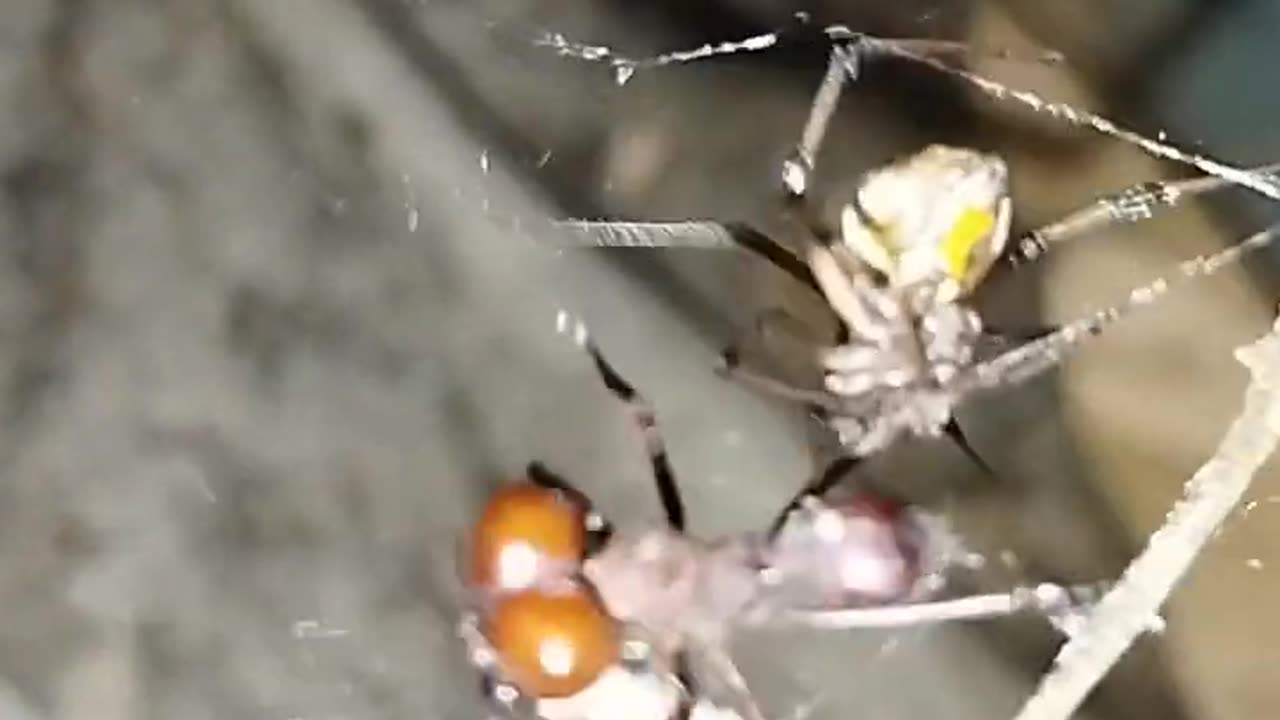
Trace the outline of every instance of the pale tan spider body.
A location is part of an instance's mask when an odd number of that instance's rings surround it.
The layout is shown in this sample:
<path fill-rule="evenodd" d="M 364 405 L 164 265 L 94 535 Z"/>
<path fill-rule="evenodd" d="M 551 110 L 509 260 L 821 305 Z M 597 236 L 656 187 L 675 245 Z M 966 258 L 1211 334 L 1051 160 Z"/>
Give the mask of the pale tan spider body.
<path fill-rule="evenodd" d="M 978 315 L 963 302 L 1001 254 L 1010 235 L 1011 209 L 1005 163 L 999 157 L 964 148 L 935 145 L 866 175 L 851 201 L 842 209 L 839 242 L 813 245 L 807 259 L 820 288 L 849 331 L 848 342 L 819 352 L 826 388 L 850 408 L 833 416 L 833 425 L 855 454 L 866 455 L 887 445 L 903 433 L 938 436 L 950 420 L 957 395 L 952 383 L 972 361 L 983 329 Z"/>

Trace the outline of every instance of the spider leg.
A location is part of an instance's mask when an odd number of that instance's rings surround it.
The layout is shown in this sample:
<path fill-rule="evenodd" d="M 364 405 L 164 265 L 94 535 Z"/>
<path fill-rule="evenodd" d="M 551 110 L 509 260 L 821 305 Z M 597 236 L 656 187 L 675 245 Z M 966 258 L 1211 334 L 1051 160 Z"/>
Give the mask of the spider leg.
<path fill-rule="evenodd" d="M 743 223 L 726 223 L 725 226 L 734 242 L 761 257 L 816 293 L 822 293 L 807 263 L 790 250 L 786 248 L 768 236 Z"/>
<path fill-rule="evenodd" d="M 1203 276 L 1209 276 L 1241 259 L 1251 252 L 1267 247 L 1280 235 L 1280 224 L 1275 224 L 1239 242 L 1214 254 L 1200 256 L 1180 263 L 1174 273 L 1133 289 L 1121 303 L 1066 324 L 1053 333 L 1019 346 L 972 367 L 957 384 L 959 391 L 966 392 L 1023 382 L 1061 363 L 1072 350 L 1090 337 L 1100 334 L 1105 328 L 1136 310 L 1153 303 L 1181 284 Z"/>
<path fill-rule="evenodd" d="M 1136 184 L 1114 193 L 1101 196 L 1086 206 L 1057 220 L 1025 233 L 1007 249 L 1005 261 L 1012 266 L 1020 266 L 1034 261 L 1059 244 L 1115 224 L 1134 224 L 1153 218 L 1158 212 L 1178 207 L 1188 200 L 1204 194 L 1234 186 L 1230 181 L 1214 176 L 1207 176 L 1183 180 L 1147 182 Z M 1253 173 L 1260 175 L 1274 175 L 1280 168 L 1279 163 L 1251 169 Z"/>
<path fill-rule="evenodd" d="M 568 220 L 553 222 L 555 228 L 566 231 L 562 244 L 572 248 L 680 248 L 720 250 L 741 247 L 756 255 L 814 291 L 821 292 L 807 264 L 793 252 L 765 234 L 745 223 L 700 220 L 669 222 L 602 221 Z"/>
<path fill-rule="evenodd" d="M 804 198 L 810 186 L 810 175 L 816 170 L 816 158 L 846 81 L 857 79 L 860 48 L 858 39 L 854 38 L 833 45 L 828 62 L 828 67 L 811 103 L 810 110 L 798 144 L 794 149 L 791 157 L 784 163 L 781 178 L 784 190 L 793 198 Z"/>
<path fill-rule="evenodd" d="M 778 535 L 790 514 L 797 509 L 805 498 L 823 496 L 841 482 L 848 473 L 861 463 L 862 458 L 842 455 L 831 461 L 821 473 L 814 477 L 790 498 L 771 523 L 766 537 L 771 541 Z"/>
<path fill-rule="evenodd" d="M 958 421 L 953 415 L 943 427 L 943 431 L 950 440 L 969 458 L 972 463 L 990 477 L 996 477 L 995 471 L 981 456 L 972 445 Z"/>

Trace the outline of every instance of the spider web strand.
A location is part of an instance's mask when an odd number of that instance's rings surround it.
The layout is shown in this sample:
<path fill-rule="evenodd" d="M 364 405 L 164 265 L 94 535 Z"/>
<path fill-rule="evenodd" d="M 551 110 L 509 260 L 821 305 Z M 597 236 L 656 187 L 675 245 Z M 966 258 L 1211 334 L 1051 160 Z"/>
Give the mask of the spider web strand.
<path fill-rule="evenodd" d="M 547 32 L 532 40 L 534 45 L 554 49 L 558 55 L 584 61 L 606 63 L 613 67 L 615 72 L 615 82 L 619 85 L 625 85 L 638 70 L 660 67 L 675 64 L 685 64 L 713 57 L 766 50 L 778 45 L 779 33 L 765 33 L 740 40 L 704 45 L 697 48 L 670 52 L 650 57 L 637 59 L 620 55 L 607 46 L 592 45 L 571 41 L 562 34 Z"/>
<path fill-rule="evenodd" d="M 866 42 L 876 49 L 923 64 L 962 80 L 995 99 L 1010 99 L 1076 126 L 1087 127 L 1108 136 L 1136 146 L 1153 156 L 1186 164 L 1208 174 L 1250 189 L 1274 200 L 1280 200 L 1280 184 L 1273 179 L 1196 154 L 1186 152 L 1170 145 L 1153 140 L 1136 132 L 1121 127 L 1103 117 L 1062 103 L 1052 102 L 1030 91 L 1016 90 L 1000 83 L 952 66 L 939 60 L 913 51 L 891 41 L 867 38 Z"/>

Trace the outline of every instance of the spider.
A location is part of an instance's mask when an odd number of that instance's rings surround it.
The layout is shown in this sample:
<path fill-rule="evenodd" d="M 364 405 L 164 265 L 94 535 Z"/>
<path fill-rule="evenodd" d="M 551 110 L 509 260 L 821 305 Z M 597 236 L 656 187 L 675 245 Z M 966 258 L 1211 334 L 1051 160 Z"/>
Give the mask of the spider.
<path fill-rule="evenodd" d="M 579 324 L 575 334 L 607 390 L 629 409 L 643 438 L 667 526 L 619 532 L 597 511 L 584 493 L 537 461 L 528 465 L 523 479 L 498 488 L 473 527 L 461 567 L 470 600 L 458 627 L 472 662 L 483 675 L 486 697 L 501 714 L 559 718 L 763 718 L 734 662 L 723 649 L 727 633 L 738 627 L 780 623 L 822 628 L 855 628 L 998 616 L 1032 608 L 1043 612 L 1056 624 L 1072 618 L 1086 592 L 1049 584 L 1002 593 L 935 600 L 945 571 L 965 554 L 940 518 L 886 496 L 863 491 L 835 504 L 811 498 L 785 510 L 772 529 L 706 541 L 686 533 L 686 512 L 653 410 L 643 396 L 610 364 Z M 707 700 L 715 689 L 726 702 Z"/>
<path fill-rule="evenodd" d="M 1272 173 L 1280 164 L 1243 171 L 1122 129 L 1100 117 L 1012 89 L 944 63 L 938 56 L 967 50 L 962 44 L 930 40 L 885 40 L 833 25 L 823 31 L 832 48 L 826 73 L 814 97 L 801 139 L 780 170 L 784 212 L 803 244 L 800 256 L 747 224 L 695 220 L 666 223 L 573 220 L 559 223 L 580 244 L 595 246 L 741 247 L 757 254 L 821 295 L 840 322 L 838 337 L 816 350 L 825 386 L 818 390 L 799 387 L 741 366 L 736 343 L 722 353 L 721 372 L 765 393 L 802 403 L 838 435 L 842 452 L 794 498 L 826 493 L 858 462 L 906 436 L 949 437 L 978 465 L 990 472 L 955 419 L 956 406 L 978 391 L 1019 383 L 1062 362 L 1069 351 L 1123 316 L 1165 294 L 1172 284 L 1163 278 L 1131 291 L 1122 303 L 1058 327 L 1010 333 L 986 326 L 971 304 L 971 295 L 999 263 L 1016 266 L 1036 259 L 1053 246 L 1110 224 L 1141 221 L 1194 195 L 1239 184 L 1280 200 L 1280 184 Z M 837 229 L 822 221 L 809 199 L 819 146 L 845 83 L 856 79 L 862 60 L 885 56 L 909 59 L 959 77 L 998 98 L 1008 98 L 1135 145 L 1156 156 L 1180 161 L 1208 173 L 1207 177 L 1135 185 L 1011 241 L 1012 211 L 1006 163 L 993 153 L 936 144 L 863 175 L 855 191 L 843 200 Z M 564 55 L 612 63 L 622 83 L 638 69 L 772 47 L 779 41 L 777 33 L 637 61 L 613 56 L 607 49 L 573 45 L 557 35 L 546 42 Z M 1177 268 L 1177 281 L 1205 275 L 1272 241 L 1280 226 L 1273 226 L 1217 254 L 1186 261 Z"/>

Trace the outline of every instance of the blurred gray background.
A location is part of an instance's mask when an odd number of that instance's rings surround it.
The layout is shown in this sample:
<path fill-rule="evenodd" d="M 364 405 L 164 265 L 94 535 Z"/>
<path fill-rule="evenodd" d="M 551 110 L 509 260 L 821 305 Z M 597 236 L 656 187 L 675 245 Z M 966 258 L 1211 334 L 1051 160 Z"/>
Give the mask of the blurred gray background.
<path fill-rule="evenodd" d="M 479 718 L 478 687 L 456 640 L 455 541 L 488 492 L 536 456 L 579 482 L 620 525 L 659 520 L 638 437 L 553 322 L 561 307 L 584 317 L 614 361 L 655 403 L 698 530 L 711 534 L 760 526 L 821 459 L 820 440 L 801 413 L 714 377 L 715 352 L 761 309 L 779 305 L 820 324 L 822 308 L 778 272 L 743 254 L 685 251 L 556 252 L 546 217 L 730 218 L 777 230 L 774 170 L 795 139 L 824 66 L 824 48 L 812 45 L 642 73 L 619 89 L 605 67 L 561 59 L 529 42 L 544 29 L 639 56 L 788 26 L 795 11 L 881 35 L 962 38 L 984 47 L 1058 48 L 1069 60 L 1061 67 L 974 59 L 974 70 L 1084 106 L 1235 164 L 1262 164 L 1280 159 L 1280 6 L 1265 0 L 762 1 L 470 0 L 10 0 L 0 12 L 0 714 L 15 720 Z M 974 586 L 1111 578 L 1143 544 L 1234 413 L 1246 378 L 1230 352 L 1268 327 L 1277 290 L 1274 254 L 1195 286 L 1123 323 L 1052 376 L 968 402 L 960 416 L 999 477 L 983 477 L 945 443 L 908 442 L 874 463 L 865 477 L 943 513 L 993 563 Z M 771 717 L 988 719 L 1011 716 L 1050 661 L 1058 639 L 1035 617 L 896 632 L 756 634 L 734 646 Z M 1279 484 L 1273 464 L 1170 602 L 1167 633 L 1142 640 L 1093 697 L 1082 717 L 1230 720 L 1274 717 L 1280 704 Z M 1011 163 L 1019 227 L 1032 227 L 1132 181 L 1189 175 L 1119 144 L 983 98 L 921 67 L 883 62 L 846 95 L 821 162 L 833 183 L 935 140 L 996 149 Z M 1219 248 L 1277 216 L 1267 204 L 1232 190 L 1146 225 L 1094 235 L 983 293 L 986 315 L 1010 325 L 1060 321 L 1107 303 L 1185 257 Z M 787 364 L 786 352 L 752 360 Z"/>

